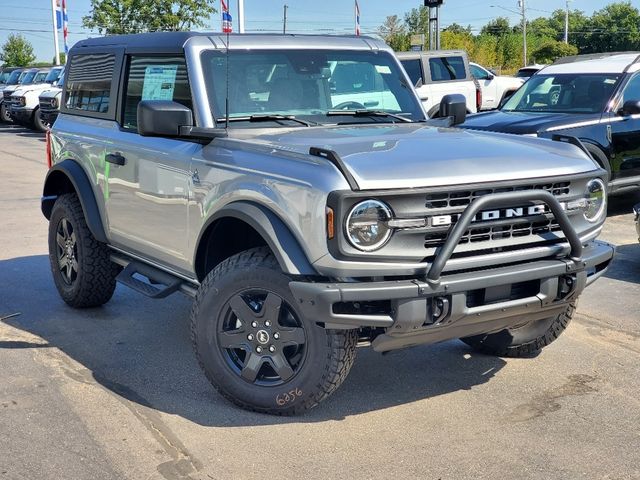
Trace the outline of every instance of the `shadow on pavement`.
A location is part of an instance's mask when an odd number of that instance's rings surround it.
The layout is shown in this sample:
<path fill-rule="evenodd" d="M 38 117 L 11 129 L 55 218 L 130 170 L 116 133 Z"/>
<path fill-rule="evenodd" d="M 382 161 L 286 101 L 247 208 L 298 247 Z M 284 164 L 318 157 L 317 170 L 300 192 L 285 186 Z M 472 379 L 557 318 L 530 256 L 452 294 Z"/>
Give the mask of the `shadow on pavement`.
<path fill-rule="evenodd" d="M 614 260 L 604 276 L 613 279 L 631 283 L 640 284 L 640 243 L 629 244 L 616 246 L 616 251 Z"/>
<path fill-rule="evenodd" d="M 419 347 L 383 356 L 370 350 L 360 350 L 354 367 L 342 387 L 318 408 L 301 417 L 283 418 L 246 412 L 233 406 L 216 393 L 202 374 L 192 352 L 188 329 L 190 299 L 177 295 L 163 301 L 154 301 L 119 286 L 112 301 L 98 309 L 74 310 L 66 306 L 59 297 L 51 280 L 47 255 L 40 255 L 0 261 L 0 316 L 21 312 L 19 316 L 3 320 L 6 324 L 41 337 L 51 347 L 56 347 L 91 372 L 96 381 L 115 394 L 142 405 L 164 412 L 177 415 L 204 426 L 231 426 L 265 425 L 298 422 L 322 422 L 405 404 L 461 390 L 468 390 L 489 381 L 505 364 L 504 360 L 472 353 L 462 342 L 449 342 L 428 347 Z M 0 348 L 28 348 L 24 342 L 3 342 L 0 337 Z M 72 380 L 86 371 L 67 373 Z"/>

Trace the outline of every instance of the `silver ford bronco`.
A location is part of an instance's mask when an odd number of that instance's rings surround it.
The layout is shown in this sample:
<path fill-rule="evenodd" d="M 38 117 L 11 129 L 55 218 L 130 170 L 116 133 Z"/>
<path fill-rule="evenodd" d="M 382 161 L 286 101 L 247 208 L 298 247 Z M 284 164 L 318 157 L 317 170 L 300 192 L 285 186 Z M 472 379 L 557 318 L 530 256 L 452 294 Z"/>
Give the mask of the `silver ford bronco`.
<path fill-rule="evenodd" d="M 410 81 L 391 50 L 381 41 L 366 37 L 239 35 L 196 33 L 157 33 L 82 40 L 70 52 L 60 114 L 47 138 L 48 170 L 41 207 L 49 223 L 49 251 L 54 282 L 63 300 L 73 308 L 96 307 L 111 299 L 117 281 L 155 299 L 179 291 L 192 297 L 191 334 L 196 355 L 207 377 L 222 395 L 243 408 L 275 414 L 295 414 L 316 406 L 343 382 L 353 363 L 357 345 L 370 345 L 378 352 L 458 338 L 482 352 L 503 356 L 531 356 L 556 339 L 567 326 L 582 290 L 605 272 L 613 255 L 613 247 L 596 240 L 606 216 L 606 175 L 572 137 L 541 139 L 452 129 L 465 118 L 464 100 L 455 95 L 442 99 L 440 120 L 427 120 Z"/>

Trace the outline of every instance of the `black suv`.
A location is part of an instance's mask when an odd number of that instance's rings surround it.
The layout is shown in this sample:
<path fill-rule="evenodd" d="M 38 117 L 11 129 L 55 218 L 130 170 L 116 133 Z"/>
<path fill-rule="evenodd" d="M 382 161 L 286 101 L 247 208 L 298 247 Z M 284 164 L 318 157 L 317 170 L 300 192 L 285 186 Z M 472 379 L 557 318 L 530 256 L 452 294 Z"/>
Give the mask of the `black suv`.
<path fill-rule="evenodd" d="M 638 52 L 587 55 L 563 58 L 540 71 L 521 87 L 499 110 L 470 116 L 461 127 L 467 128 L 550 138 L 566 135 L 579 138 L 584 146 L 595 160 L 608 171 L 610 193 L 630 187 L 640 186 L 640 56 Z"/>

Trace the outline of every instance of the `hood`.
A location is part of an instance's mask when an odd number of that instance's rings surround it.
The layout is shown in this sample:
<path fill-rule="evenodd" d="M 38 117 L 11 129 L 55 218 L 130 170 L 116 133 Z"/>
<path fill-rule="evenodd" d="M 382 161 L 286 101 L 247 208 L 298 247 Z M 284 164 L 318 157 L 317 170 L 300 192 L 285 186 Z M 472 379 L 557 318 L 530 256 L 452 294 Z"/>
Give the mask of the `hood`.
<path fill-rule="evenodd" d="M 282 130 L 270 129 L 246 139 L 247 148 L 262 148 L 276 154 L 280 151 L 308 154 L 311 146 L 332 150 L 338 154 L 363 190 L 376 189 L 427 187 L 567 175 L 591 171 L 596 168 L 590 158 L 575 146 L 543 139 L 469 131 L 453 128 L 439 128 L 418 124 L 367 125 L 299 128 Z"/>
<path fill-rule="evenodd" d="M 47 89 L 40 93 L 39 97 L 44 98 L 52 98 L 61 95 L 62 89 L 57 87 L 52 87 L 48 89 Z"/>
<path fill-rule="evenodd" d="M 41 83 L 39 84 L 33 84 L 21 86 L 21 87 L 14 90 L 13 95 L 24 95 L 31 92 L 41 92 L 50 89 L 51 85 L 47 83 Z"/>
<path fill-rule="evenodd" d="M 601 114 L 580 114 L 536 112 L 508 112 L 496 110 L 490 112 L 486 112 L 468 116 L 466 120 L 461 126 L 463 128 L 518 134 L 535 134 L 543 131 L 551 127 L 591 120 L 595 120 L 599 118 Z"/>

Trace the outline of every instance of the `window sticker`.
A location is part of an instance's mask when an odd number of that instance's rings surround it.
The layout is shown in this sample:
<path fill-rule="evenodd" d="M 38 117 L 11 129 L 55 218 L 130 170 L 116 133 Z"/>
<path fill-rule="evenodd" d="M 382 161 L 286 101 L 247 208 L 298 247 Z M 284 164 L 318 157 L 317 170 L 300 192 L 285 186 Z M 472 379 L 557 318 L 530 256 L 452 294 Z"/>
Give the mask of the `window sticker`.
<path fill-rule="evenodd" d="M 145 70 L 143 89 L 142 96 L 142 100 L 173 100 L 177 70 L 178 65 L 155 65 L 153 66 L 147 66 Z"/>
<path fill-rule="evenodd" d="M 389 66 L 385 65 L 375 65 L 375 70 L 380 74 L 391 74 L 391 69 Z"/>

